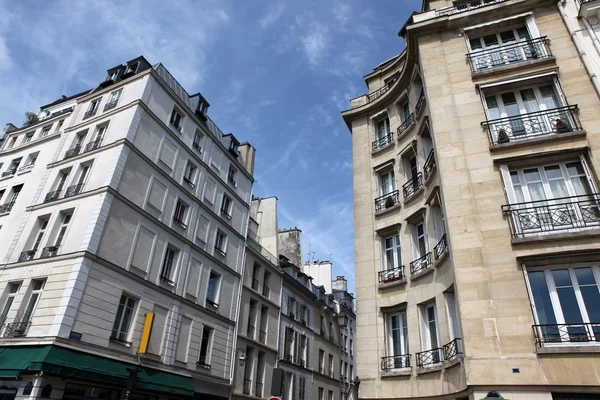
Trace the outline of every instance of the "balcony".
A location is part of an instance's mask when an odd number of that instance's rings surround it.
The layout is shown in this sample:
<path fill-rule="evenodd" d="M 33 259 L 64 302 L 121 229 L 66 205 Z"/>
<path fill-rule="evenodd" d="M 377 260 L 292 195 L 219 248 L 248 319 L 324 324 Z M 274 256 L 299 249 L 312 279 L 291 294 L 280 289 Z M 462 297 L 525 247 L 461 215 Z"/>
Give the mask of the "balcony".
<path fill-rule="evenodd" d="M 445 233 L 440 240 L 436 245 L 434 248 L 434 257 L 436 261 L 439 260 L 444 257 L 444 255 L 448 253 L 448 249 L 447 236 Z"/>
<path fill-rule="evenodd" d="M 244 379 L 243 384 L 243 393 L 246 395 L 250 395 L 251 382 L 253 382 L 249 379 Z"/>
<path fill-rule="evenodd" d="M 118 98 L 117 100 L 114 100 L 107 103 L 104 108 L 104 111 L 107 111 L 116 107 L 118 102 Z"/>
<path fill-rule="evenodd" d="M 66 159 L 71 158 L 76 156 L 80 153 L 81 149 L 81 146 L 75 146 L 67 151 L 65 154 L 64 159 Z"/>
<path fill-rule="evenodd" d="M 15 203 L 15 201 L 10 201 L 0 205 L 0 214 L 9 213 L 12 209 Z"/>
<path fill-rule="evenodd" d="M 380 212 L 393 207 L 399 204 L 399 192 L 400 191 L 396 190 L 392 192 L 379 197 L 375 199 L 375 211 Z"/>
<path fill-rule="evenodd" d="M 370 93 L 367 95 L 368 99 L 368 102 L 371 102 L 375 100 L 380 97 L 388 91 L 398 79 L 398 75 L 385 83 L 385 85 L 381 88 L 375 91 Z"/>
<path fill-rule="evenodd" d="M 97 111 L 97 108 L 96 108 L 86 111 L 83 117 L 84 120 L 96 115 Z"/>
<path fill-rule="evenodd" d="M 42 253 L 40 258 L 46 258 L 55 257 L 57 254 L 59 247 L 60 246 L 49 246 L 44 248 L 43 247 Z"/>
<path fill-rule="evenodd" d="M 423 169 L 424 179 L 426 183 L 431 177 L 435 171 L 436 167 L 436 161 L 435 159 L 434 150 L 432 149 L 429 154 L 424 165 Z"/>
<path fill-rule="evenodd" d="M 19 257 L 18 262 L 21 262 L 33 260 L 35 256 L 36 250 L 26 250 L 28 251 L 23 251 L 21 252 Z"/>
<path fill-rule="evenodd" d="M 394 369 L 407 368 L 411 368 L 410 360 L 411 356 L 410 354 L 382 357 L 381 362 L 381 369 L 384 371 L 389 371 Z"/>
<path fill-rule="evenodd" d="M 421 368 L 430 365 L 441 363 L 443 360 L 442 348 L 436 348 L 421 352 L 415 354 L 416 356 L 416 361 L 417 367 Z"/>
<path fill-rule="evenodd" d="M 575 323 L 573 324 L 534 325 L 533 328 L 534 340 L 538 347 L 546 347 L 562 345 L 576 345 L 580 346 L 588 344 L 597 344 L 600 340 L 600 323 Z"/>
<path fill-rule="evenodd" d="M 415 260 L 410 263 L 410 270 L 412 275 L 420 274 L 420 273 L 430 269 L 431 265 L 432 265 L 431 260 L 431 254 L 430 252 Z"/>
<path fill-rule="evenodd" d="M 537 38 L 501 46 L 491 49 L 480 50 L 467 54 L 467 58 L 469 62 L 473 74 L 482 73 L 496 70 L 503 67 L 520 64 L 528 61 L 544 59 L 552 57 L 552 54 L 548 45 L 549 41 L 545 36 Z"/>
<path fill-rule="evenodd" d="M 532 138 L 551 135 L 558 135 L 583 130 L 578 115 L 579 110 L 577 105 L 571 105 L 552 109 L 485 121 L 481 125 L 487 131 L 490 141 L 491 146 L 495 146 Z"/>
<path fill-rule="evenodd" d="M 461 338 L 456 338 L 443 346 L 442 349 L 445 361 L 450 361 L 462 354 Z"/>
<path fill-rule="evenodd" d="M 7 177 L 15 175 L 17 171 L 17 168 L 15 167 L 13 168 L 11 168 L 1 174 L 0 177 L 4 178 Z"/>
<path fill-rule="evenodd" d="M 372 142 L 372 152 L 382 149 L 392 143 L 393 143 L 393 132 L 388 132 L 385 136 L 376 140 Z"/>
<path fill-rule="evenodd" d="M 472 0 L 470 1 L 465 1 L 458 5 L 450 7 L 437 10 L 436 11 L 437 16 L 448 16 L 477 9 L 486 6 L 498 3 L 504 2 L 506 0 Z"/>
<path fill-rule="evenodd" d="M 503 219 L 508 219 L 510 228 L 513 238 L 520 238 L 546 235 L 557 232 L 579 232 L 587 229 L 600 227 L 600 193 L 593 194 L 512 204 L 502 206 Z"/>
<path fill-rule="evenodd" d="M 97 149 L 101 146 L 102 142 L 102 139 L 98 139 L 96 140 L 91 142 L 86 145 L 84 151 L 87 152 Z"/>
<path fill-rule="evenodd" d="M 80 193 L 82 191 L 84 184 L 82 183 L 74 185 L 73 185 L 67 188 L 65 193 L 64 198 L 66 198 L 74 196 Z"/>
<path fill-rule="evenodd" d="M 399 267 L 385 270 L 378 272 L 379 282 L 380 285 L 385 284 L 390 284 L 396 282 L 400 283 L 405 281 L 404 266 Z"/>
<path fill-rule="evenodd" d="M 26 335 L 27 331 L 31 324 L 30 320 L 25 322 L 18 322 L 10 323 L 6 324 L 3 334 L 3 337 L 23 337 Z"/>
<path fill-rule="evenodd" d="M 423 176 L 421 172 L 418 172 L 414 177 L 410 179 L 402 186 L 403 190 L 403 195 L 404 199 L 413 195 L 414 194 L 421 188 L 423 184 L 423 180 L 422 178 Z"/>
<path fill-rule="evenodd" d="M 61 194 L 62 190 L 55 190 L 57 191 L 52 191 L 47 193 L 45 197 L 44 202 L 45 203 L 57 200 L 59 199 Z"/>
<path fill-rule="evenodd" d="M 415 107 L 415 113 L 416 117 L 419 117 L 424 108 L 425 100 L 425 94 L 424 89 L 421 89 L 421 91 Z"/>
<path fill-rule="evenodd" d="M 400 125 L 397 129 L 397 134 L 399 139 L 400 138 L 402 134 L 403 134 L 409 130 L 409 128 L 413 126 L 415 122 L 415 117 L 414 113 L 411 113 Z"/>

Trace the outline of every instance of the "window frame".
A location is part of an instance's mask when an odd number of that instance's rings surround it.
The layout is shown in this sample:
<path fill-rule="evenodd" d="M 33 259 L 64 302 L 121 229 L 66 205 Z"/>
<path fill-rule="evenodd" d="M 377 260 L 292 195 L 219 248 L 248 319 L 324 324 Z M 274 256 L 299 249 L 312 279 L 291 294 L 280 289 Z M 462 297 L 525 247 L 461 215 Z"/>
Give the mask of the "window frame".
<path fill-rule="evenodd" d="M 220 213 L 229 220 L 233 219 L 232 218 L 233 205 L 233 201 L 232 197 L 231 197 L 225 193 L 223 193 L 222 198 L 220 210 Z"/>
<path fill-rule="evenodd" d="M 159 282 L 162 282 L 172 286 L 174 286 L 175 282 L 175 278 L 180 255 L 180 250 L 174 247 L 169 244 L 166 245 L 165 251 L 163 255 L 161 265 L 161 269 L 159 275 Z"/>
<path fill-rule="evenodd" d="M 139 304 L 139 298 L 133 296 L 126 292 L 122 292 L 117 308 L 113 325 L 111 332 L 110 340 L 117 343 L 129 346 L 131 345 L 130 338 L 133 333 L 133 329 L 137 315 L 137 311 Z M 121 337 L 124 332 L 123 330 L 123 325 L 126 315 L 126 308 L 130 308 L 129 320 L 127 323 L 127 331 L 123 337 Z M 123 298 L 126 301 L 122 304 Z M 134 304 L 130 306 L 130 301 Z"/>
<path fill-rule="evenodd" d="M 222 256 L 225 256 L 227 252 L 228 237 L 227 234 L 220 229 L 216 229 L 215 239 L 215 243 L 214 247 L 217 252 Z"/>
<path fill-rule="evenodd" d="M 169 126 L 173 127 L 178 133 L 182 133 L 183 127 L 183 122 L 185 118 L 185 114 L 184 113 L 180 108 L 175 105 L 172 110 L 169 117 Z"/>
<path fill-rule="evenodd" d="M 187 220 L 190 213 L 188 211 L 190 206 L 183 201 L 179 197 L 175 203 L 175 206 L 172 219 L 174 223 L 184 229 L 187 229 Z"/>
<path fill-rule="evenodd" d="M 419 310 L 421 322 L 421 339 L 422 351 L 428 351 L 442 347 L 441 346 L 440 341 L 439 320 L 436 303 L 437 302 L 434 301 L 419 305 Z M 433 323 L 436 342 L 432 342 L 431 327 L 432 322 Z M 434 317 L 433 321 L 430 319 L 429 310 L 433 308 Z"/>
<path fill-rule="evenodd" d="M 215 329 L 207 325 L 203 325 L 200 346 L 198 352 L 198 356 L 197 365 L 201 367 L 207 369 L 211 368 L 210 360 L 211 361 L 213 342 Z M 208 332 L 208 337 L 204 337 L 206 332 Z M 202 354 L 204 346 L 204 356 Z M 204 345 L 206 339 L 206 347 Z M 202 357 L 205 360 L 201 361 Z"/>
<path fill-rule="evenodd" d="M 384 236 L 381 238 L 382 254 L 382 271 L 386 271 L 403 267 L 402 266 L 402 250 L 400 234 L 399 232 L 389 236 Z M 389 261 L 388 253 L 390 250 L 393 259 L 391 263 Z M 388 247 L 388 240 L 392 240 L 392 247 Z"/>
<path fill-rule="evenodd" d="M 209 277 L 207 281 L 205 300 L 205 303 L 218 308 L 219 304 L 220 296 L 220 292 L 222 280 L 222 275 L 214 270 L 210 270 L 208 275 Z M 216 280 L 214 285 L 214 289 L 212 291 L 212 298 L 209 297 L 211 282 L 213 275 Z"/>
<path fill-rule="evenodd" d="M 7 283 L 7 285 L 5 288 L 5 296 L 3 296 L 3 306 L 0 312 L 0 324 L 5 322 L 14 304 L 14 299 L 18 296 L 22 286 L 23 281 L 12 281 Z M 10 291 L 14 287 L 16 291 Z"/>
<path fill-rule="evenodd" d="M 22 303 L 23 308 L 23 312 L 21 318 L 18 322 L 25 323 L 31 323 L 34 314 L 36 310 L 44 290 L 45 286 L 47 282 L 47 278 L 37 278 L 31 280 L 29 286 L 32 290 L 28 290 L 28 297 L 27 302 Z M 40 289 L 35 289 L 33 285 L 38 282 L 42 283 Z"/>

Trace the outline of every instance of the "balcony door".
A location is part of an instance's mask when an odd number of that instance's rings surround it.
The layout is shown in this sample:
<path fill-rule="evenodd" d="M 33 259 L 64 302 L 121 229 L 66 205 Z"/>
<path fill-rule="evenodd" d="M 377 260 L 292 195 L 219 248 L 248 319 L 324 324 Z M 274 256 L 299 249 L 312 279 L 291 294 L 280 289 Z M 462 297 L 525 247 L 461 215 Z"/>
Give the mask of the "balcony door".
<path fill-rule="evenodd" d="M 518 28 L 499 31 L 482 36 L 469 39 L 469 46 L 474 58 L 474 65 L 477 71 L 495 68 L 513 63 L 517 63 L 525 60 L 538 58 L 539 56 L 536 48 L 530 44 L 531 36 L 527 28 L 524 26 Z"/>
<path fill-rule="evenodd" d="M 382 145 L 388 142 L 387 137 L 389 135 L 390 131 L 390 122 L 388 117 L 385 117 L 385 118 L 377 122 L 376 131 L 377 140 L 379 141 L 381 145 Z"/>
<path fill-rule="evenodd" d="M 583 267 L 561 267 L 527 272 L 528 280 L 531 291 L 539 339 L 546 345 L 552 344 L 596 342 L 600 340 L 600 292 L 598 282 L 600 282 L 600 268 L 596 266 L 585 266 Z"/>
<path fill-rule="evenodd" d="M 396 190 L 395 172 L 391 170 L 387 172 L 380 175 L 380 196 L 384 196 L 393 192 Z"/>
<path fill-rule="evenodd" d="M 394 356 L 392 364 L 394 368 L 402 368 L 410 366 L 402 356 L 409 354 L 407 317 L 405 312 L 389 314 L 388 319 L 388 341 L 387 339 L 388 345 L 388 356 Z"/>

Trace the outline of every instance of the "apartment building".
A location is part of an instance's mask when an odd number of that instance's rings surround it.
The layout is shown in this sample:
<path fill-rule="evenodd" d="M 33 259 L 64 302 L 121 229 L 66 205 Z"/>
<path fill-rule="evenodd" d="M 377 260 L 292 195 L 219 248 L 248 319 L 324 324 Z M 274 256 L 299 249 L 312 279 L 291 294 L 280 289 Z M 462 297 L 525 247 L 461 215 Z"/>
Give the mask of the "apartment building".
<path fill-rule="evenodd" d="M 600 397 L 598 373 L 599 269 L 600 257 L 598 191 L 599 149 L 597 120 L 600 110 L 593 72 L 584 68 L 584 55 L 563 18 L 565 9 L 594 7 L 595 1 L 568 0 L 558 3 L 548 0 L 424 0 L 421 12 L 414 13 L 398 33 L 406 39 L 406 50 L 364 76 L 369 93 L 351 100 L 350 109 L 341 113 L 352 135 L 354 177 L 358 371 L 361 398 L 431 398 L 584 399 Z"/>
<path fill-rule="evenodd" d="M 109 69 L 106 78 L 95 88 L 41 107 L 37 122 L 20 128 L 8 127 L 0 154 L 0 229 L 0 258 L 3 262 L 0 278 L 0 298 L 2 325 L 0 332 L 0 379 L 4 398 L 117 399 L 123 397 L 144 399 L 195 397 L 215 399 L 230 398 L 244 265 L 244 248 L 252 196 L 254 149 L 248 144 L 240 144 L 232 134 L 224 135 L 206 114 L 209 105 L 200 93 L 190 95 L 162 64 L 153 65 L 141 57 Z"/>

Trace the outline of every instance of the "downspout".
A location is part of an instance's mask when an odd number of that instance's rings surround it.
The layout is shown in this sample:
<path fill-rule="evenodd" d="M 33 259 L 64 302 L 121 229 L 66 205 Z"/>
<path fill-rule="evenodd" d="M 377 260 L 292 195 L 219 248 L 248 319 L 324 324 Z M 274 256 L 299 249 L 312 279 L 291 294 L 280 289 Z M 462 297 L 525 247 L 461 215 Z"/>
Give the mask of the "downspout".
<path fill-rule="evenodd" d="M 600 98 L 600 82 L 598 77 L 593 69 L 593 61 L 589 57 L 584 48 L 582 44 L 577 36 L 577 31 L 575 31 L 571 25 L 570 21 L 564 9 L 565 4 L 567 0 L 562 0 L 558 2 L 557 7 L 559 11 L 571 38 L 581 58 L 585 68 L 588 73 L 590 77 L 596 92 Z"/>

